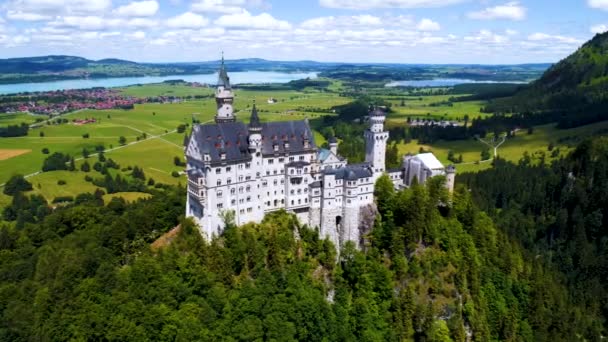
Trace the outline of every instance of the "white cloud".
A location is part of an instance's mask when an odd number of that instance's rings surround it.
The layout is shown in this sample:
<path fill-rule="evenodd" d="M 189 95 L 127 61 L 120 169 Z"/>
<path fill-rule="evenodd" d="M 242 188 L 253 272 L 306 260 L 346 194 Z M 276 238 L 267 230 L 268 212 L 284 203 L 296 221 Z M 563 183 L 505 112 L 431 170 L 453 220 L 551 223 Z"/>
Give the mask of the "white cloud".
<path fill-rule="evenodd" d="M 215 12 L 219 13 L 230 14 L 239 13 L 243 11 L 243 7 L 248 3 L 244 0 L 199 0 L 193 2 L 191 6 L 192 11 L 199 12 Z"/>
<path fill-rule="evenodd" d="M 424 18 L 417 24 L 416 28 L 421 31 L 437 31 L 441 29 L 441 28 L 440 24 L 436 22 L 426 18 Z"/>
<path fill-rule="evenodd" d="M 30 14 L 49 15 L 62 15 L 93 14 L 99 14 L 111 8 L 111 0 L 9 0 L 4 7 L 9 11 L 21 12 Z"/>
<path fill-rule="evenodd" d="M 385 8 L 421 8 L 442 7 L 463 2 L 467 0 L 318 0 L 321 6 L 330 8 L 353 9 L 357 10 Z"/>
<path fill-rule="evenodd" d="M 608 11 L 608 0 L 588 0 L 587 2 L 589 7 L 599 9 L 606 11 Z"/>
<path fill-rule="evenodd" d="M 486 44 L 503 44 L 509 42 L 509 37 L 495 33 L 489 30 L 484 29 L 478 32 L 474 35 L 466 36 L 463 38 L 465 42 L 472 42 Z"/>
<path fill-rule="evenodd" d="M 136 40 L 142 40 L 146 38 L 146 33 L 142 31 L 137 31 L 127 35 L 128 38 Z"/>
<path fill-rule="evenodd" d="M 291 28 L 291 25 L 286 21 L 276 19 L 267 13 L 262 13 L 258 15 L 251 15 L 248 11 L 244 10 L 240 13 L 223 15 L 216 19 L 214 23 L 219 26 L 225 27 L 258 29 L 281 30 L 287 30 Z"/>
<path fill-rule="evenodd" d="M 382 22 L 381 18 L 375 16 L 369 15 L 359 15 L 355 16 L 340 16 L 336 17 L 332 16 L 313 18 L 302 22 L 300 26 L 304 28 L 317 29 L 324 29 L 340 27 L 354 27 L 358 26 L 363 27 L 376 26 L 380 26 Z"/>
<path fill-rule="evenodd" d="M 483 20 L 489 20 L 502 19 L 518 21 L 525 19 L 526 15 L 527 9 L 519 4 L 519 2 L 514 1 L 501 5 L 486 8 L 483 10 L 469 13 L 468 17 L 472 19 Z"/>
<path fill-rule="evenodd" d="M 507 35 L 512 36 L 519 34 L 519 32 L 515 30 L 511 29 L 506 29 L 505 32 Z"/>
<path fill-rule="evenodd" d="M 166 23 L 168 27 L 175 28 L 199 28 L 207 25 L 209 21 L 204 17 L 198 14 L 196 14 L 191 12 L 187 12 L 180 15 L 167 19 Z"/>
<path fill-rule="evenodd" d="M 590 32 L 594 34 L 599 34 L 608 31 L 608 25 L 604 24 L 598 24 L 590 27 Z"/>
<path fill-rule="evenodd" d="M 157 12 L 159 8 L 158 2 L 154 0 L 143 0 L 145 1 L 133 2 L 126 5 L 118 7 L 114 12 L 116 14 L 120 16 L 131 17 L 145 17 L 154 16 Z"/>
<path fill-rule="evenodd" d="M 50 15 L 46 15 L 37 13 L 33 13 L 18 11 L 9 10 L 6 14 L 7 18 L 11 20 L 32 21 L 42 21 L 49 20 L 52 18 Z"/>
<path fill-rule="evenodd" d="M 101 30 L 126 27 L 131 28 L 149 28 L 159 25 L 157 20 L 146 18 L 134 18 L 130 19 L 116 18 L 108 18 L 97 16 L 66 16 L 64 17 L 58 17 L 53 21 L 48 23 L 49 26 L 57 28 L 76 28 L 82 30 L 86 30 L 90 31 L 95 30 Z"/>
<path fill-rule="evenodd" d="M 534 42 L 551 41 L 563 43 L 573 44 L 577 44 L 582 43 L 582 40 L 576 38 L 559 35 L 554 35 L 543 33 L 538 32 L 528 36 L 528 40 Z"/>

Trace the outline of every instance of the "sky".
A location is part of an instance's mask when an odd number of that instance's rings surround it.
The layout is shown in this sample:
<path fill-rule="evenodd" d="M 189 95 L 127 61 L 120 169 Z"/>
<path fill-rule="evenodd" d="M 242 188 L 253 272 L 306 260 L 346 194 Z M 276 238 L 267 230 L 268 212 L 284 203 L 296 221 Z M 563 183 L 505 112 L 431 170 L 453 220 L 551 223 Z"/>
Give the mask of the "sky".
<path fill-rule="evenodd" d="M 334 62 L 357 62 L 443 64 L 494 64 L 553 63 L 567 56 L 595 34 L 608 31 L 608 0 L 364 0 L 30 0 L 2 0 L 0 4 L 0 58 L 48 55 L 52 54 L 73 55 L 94 59 L 118 58 L 142 62 L 183 62 L 217 60 L 223 50 L 227 59 L 246 58 L 262 58 L 276 60 L 310 60 Z"/>

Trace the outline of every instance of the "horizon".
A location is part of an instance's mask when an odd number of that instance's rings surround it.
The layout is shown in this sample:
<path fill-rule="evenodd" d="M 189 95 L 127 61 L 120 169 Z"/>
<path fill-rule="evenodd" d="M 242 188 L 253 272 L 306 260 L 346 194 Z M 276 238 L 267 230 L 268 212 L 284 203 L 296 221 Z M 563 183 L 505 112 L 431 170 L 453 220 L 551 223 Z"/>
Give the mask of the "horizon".
<path fill-rule="evenodd" d="M 97 60 L 107 57 L 147 63 L 183 63 L 215 60 L 222 50 L 226 51 L 228 59 L 256 58 L 285 61 L 316 61 L 325 63 L 455 65 L 493 65 L 552 64 L 567 56 L 596 34 L 608 30 L 608 0 L 578 0 L 557 6 L 549 0 L 530 1 L 460 0 L 376 0 L 365 2 L 350 0 L 304 0 L 285 2 L 273 0 L 7 0 L 0 3 L 0 58 L 57 55 L 71 55 Z"/>
<path fill-rule="evenodd" d="M 244 57 L 231 59 L 225 58 L 227 66 L 231 62 L 246 60 L 258 60 L 270 62 L 304 63 L 309 62 L 323 64 L 365 65 L 392 65 L 415 66 L 482 66 L 486 67 L 493 66 L 509 66 L 532 65 L 552 65 L 558 62 L 528 62 L 508 64 L 500 63 L 487 64 L 481 63 L 419 63 L 413 62 L 409 63 L 393 62 L 359 62 L 355 61 L 351 62 L 337 61 L 324 61 L 305 59 L 284 60 L 280 59 L 270 59 L 258 57 Z M 221 57 L 218 59 L 192 60 L 172 61 L 159 61 L 153 62 L 113 57 L 90 58 L 83 56 L 59 54 L 50 54 L 46 55 L 18 56 L 15 57 L 0 58 L 0 60 L 19 59 L 53 57 L 71 57 L 82 58 L 97 62 L 104 60 L 118 60 L 140 64 L 179 64 L 202 63 L 221 63 Z"/>

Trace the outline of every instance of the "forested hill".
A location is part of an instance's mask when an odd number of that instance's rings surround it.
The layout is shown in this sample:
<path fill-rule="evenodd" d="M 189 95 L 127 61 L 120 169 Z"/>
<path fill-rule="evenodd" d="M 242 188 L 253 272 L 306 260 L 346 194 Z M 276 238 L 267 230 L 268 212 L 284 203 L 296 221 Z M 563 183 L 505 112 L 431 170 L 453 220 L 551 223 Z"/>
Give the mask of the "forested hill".
<path fill-rule="evenodd" d="M 527 155 L 516 165 L 498 159 L 493 169 L 474 174 L 470 173 L 459 176 L 457 181 L 469 187 L 476 203 L 491 214 L 499 228 L 511 238 L 519 242 L 539 260 L 546 260 L 550 266 L 565 274 L 573 302 L 582 307 L 586 307 L 588 313 L 602 314 L 604 322 L 608 321 L 608 138 L 603 137 L 581 143 L 569 157 L 549 165 L 533 165 Z"/>
<path fill-rule="evenodd" d="M 599 341 L 604 330 L 596 311 L 571 300 L 562 275 L 547 267 L 546 260 L 523 250 L 518 242 L 496 228 L 491 218 L 474 204 L 469 191 L 460 187 L 449 206 L 443 178 L 432 178 L 425 186 L 417 185 L 396 193 L 388 176 L 379 179 L 376 194 L 381 215 L 362 252 L 347 245 L 338 256 L 332 244 L 320 238 L 317 231 L 300 226 L 294 216 L 281 212 L 268 215 L 262 223 L 236 227 L 229 221 L 224 235 L 206 243 L 191 222 L 182 220 L 180 230 L 168 245 L 150 244 L 176 224 L 184 205 L 184 189 L 169 189 L 155 193 L 153 198 L 128 205 L 117 197 L 105 206 L 97 195 L 79 196 L 78 203 L 51 211 L 44 201 L 25 200 L 22 195 L 14 194 L 20 220 L 0 227 L 0 341 L 92 340 L 135 341 L 415 341 L 442 342 L 463 341 Z"/>
<path fill-rule="evenodd" d="M 608 112 L 606 108 L 608 104 L 608 33 L 598 34 L 571 55 L 548 69 L 543 76 L 528 87 L 523 88 L 512 97 L 492 101 L 487 107 L 485 111 L 496 112 L 526 113 L 534 115 L 545 115 L 546 122 L 557 121 L 563 127 L 572 127 L 608 119 Z"/>

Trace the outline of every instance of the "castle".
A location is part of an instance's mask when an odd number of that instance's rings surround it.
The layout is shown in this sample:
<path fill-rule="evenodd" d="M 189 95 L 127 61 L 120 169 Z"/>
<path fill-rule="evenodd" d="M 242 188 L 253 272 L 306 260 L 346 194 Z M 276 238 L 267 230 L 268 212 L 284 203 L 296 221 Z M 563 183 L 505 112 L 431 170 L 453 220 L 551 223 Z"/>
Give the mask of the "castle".
<path fill-rule="evenodd" d="M 334 138 L 329 140 L 329 150 L 316 146 L 313 135 L 307 120 L 282 122 L 261 122 L 254 102 L 248 125 L 236 121 L 233 105 L 234 93 L 222 58 L 215 97 L 217 105 L 215 124 L 205 124 L 195 125 L 191 134 L 185 143 L 187 166 L 188 186 L 186 216 L 193 218 L 206 238 L 221 234 L 224 228 L 224 215 L 230 211 L 234 213 L 235 223 L 239 225 L 249 222 L 260 222 L 266 213 L 283 209 L 296 215 L 300 222 L 319 229 L 320 235 L 329 238 L 338 248 L 348 240 L 360 245 L 364 233 L 370 231 L 373 225 L 376 211 L 374 203 L 374 183 L 385 172 L 397 188 L 408 187 L 415 178 L 422 184 L 431 176 L 446 175 L 448 189 L 453 190 L 455 170 L 452 166 L 446 168 L 430 153 L 404 156 L 401 169 L 385 170 L 385 154 L 389 133 L 384 130 L 385 113 L 378 108 L 369 113 L 369 127 L 365 132 L 366 149 L 364 164 L 350 164 L 338 154 L 338 141 Z"/>

